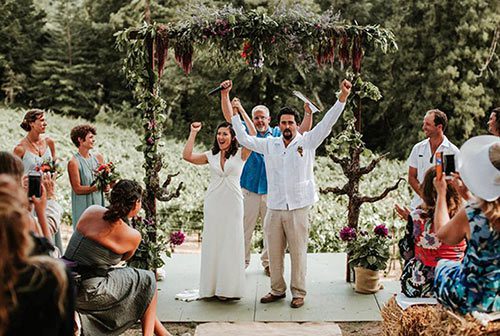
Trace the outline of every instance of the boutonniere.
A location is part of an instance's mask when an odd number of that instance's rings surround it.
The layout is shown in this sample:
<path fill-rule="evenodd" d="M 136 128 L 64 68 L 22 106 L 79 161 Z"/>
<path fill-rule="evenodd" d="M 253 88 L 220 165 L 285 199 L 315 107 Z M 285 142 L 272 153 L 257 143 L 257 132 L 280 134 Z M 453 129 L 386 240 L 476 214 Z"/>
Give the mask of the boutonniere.
<path fill-rule="evenodd" d="M 303 147 L 302 146 L 298 146 L 297 150 L 300 156 L 302 157 L 303 155 Z"/>

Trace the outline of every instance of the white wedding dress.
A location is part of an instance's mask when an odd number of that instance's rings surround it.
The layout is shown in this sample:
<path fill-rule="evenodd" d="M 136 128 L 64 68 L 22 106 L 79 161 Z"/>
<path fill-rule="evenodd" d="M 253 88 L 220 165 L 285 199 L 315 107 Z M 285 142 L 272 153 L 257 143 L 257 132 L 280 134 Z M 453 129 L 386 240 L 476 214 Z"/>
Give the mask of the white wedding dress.
<path fill-rule="evenodd" d="M 204 221 L 202 239 L 200 284 L 200 298 L 211 297 L 215 295 L 230 298 L 241 298 L 244 292 L 245 282 L 244 249 L 243 214 L 243 197 L 240 185 L 240 178 L 244 163 L 241 157 L 241 148 L 235 155 L 227 159 L 223 170 L 220 163 L 220 152 L 213 156 L 210 150 L 206 152 L 211 173 L 211 180 L 204 200 Z"/>

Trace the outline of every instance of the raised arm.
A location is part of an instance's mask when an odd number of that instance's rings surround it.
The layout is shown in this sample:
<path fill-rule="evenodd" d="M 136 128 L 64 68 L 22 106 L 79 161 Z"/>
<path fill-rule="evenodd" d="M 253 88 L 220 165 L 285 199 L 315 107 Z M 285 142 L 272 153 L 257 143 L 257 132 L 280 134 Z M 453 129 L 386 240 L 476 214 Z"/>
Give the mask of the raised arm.
<path fill-rule="evenodd" d="M 240 100 L 236 97 L 235 96 L 231 102 L 232 106 L 233 114 L 234 115 L 239 113 L 243 118 L 247 126 L 248 134 L 254 137 L 257 133 L 255 126 L 250 118 L 241 104 Z M 241 156 L 242 160 L 245 161 L 250 155 L 252 151 L 246 147 L 242 147 Z"/>
<path fill-rule="evenodd" d="M 460 243 L 465 237 L 470 237 L 470 228 L 469 228 L 467 216 L 463 208 L 450 219 L 449 212 L 446 200 L 447 186 L 446 180 L 443 175 L 442 179 L 434 178 L 433 182 L 437 193 L 436 208 L 435 208 L 433 224 L 437 237 L 446 244 L 453 245 Z"/>
<path fill-rule="evenodd" d="M 205 164 L 209 163 L 206 155 L 202 153 L 193 153 L 193 149 L 195 140 L 197 134 L 201 129 L 202 125 L 201 122 L 193 122 L 190 127 L 190 134 L 183 151 L 183 159 L 191 163 L 199 165 Z"/>
<path fill-rule="evenodd" d="M 298 132 L 302 134 L 311 130 L 312 126 L 313 118 L 312 116 L 313 114 L 309 104 L 305 103 L 304 106 L 304 116 L 301 123 L 300 128 L 299 126 Z"/>
<path fill-rule="evenodd" d="M 243 146 L 248 149 L 254 151 L 258 153 L 265 154 L 266 152 L 268 138 L 258 138 L 255 136 L 251 136 L 247 133 L 243 124 L 242 123 L 239 115 L 234 115 L 231 120 L 238 142 Z"/>
<path fill-rule="evenodd" d="M 219 85 L 224 88 L 221 91 L 221 106 L 224 117 L 227 122 L 231 122 L 231 119 L 233 115 L 233 110 L 229 95 L 229 93 L 232 87 L 232 81 L 230 80 L 226 80 Z"/>
<path fill-rule="evenodd" d="M 239 113 L 243 119 L 246 125 L 248 132 L 249 135 L 253 136 L 257 135 L 257 132 L 255 126 L 252 121 L 248 114 L 247 114 L 240 101 L 239 98 L 236 97 L 235 96 L 231 102 L 233 111 L 233 115 L 237 114 Z"/>
<path fill-rule="evenodd" d="M 352 85 L 349 81 L 343 80 L 340 87 L 341 91 L 337 101 L 331 109 L 327 112 L 323 118 L 311 131 L 304 134 L 304 146 L 311 149 L 315 149 L 321 144 L 331 131 L 332 127 L 336 123 L 344 109 L 347 98 L 350 93 Z"/>

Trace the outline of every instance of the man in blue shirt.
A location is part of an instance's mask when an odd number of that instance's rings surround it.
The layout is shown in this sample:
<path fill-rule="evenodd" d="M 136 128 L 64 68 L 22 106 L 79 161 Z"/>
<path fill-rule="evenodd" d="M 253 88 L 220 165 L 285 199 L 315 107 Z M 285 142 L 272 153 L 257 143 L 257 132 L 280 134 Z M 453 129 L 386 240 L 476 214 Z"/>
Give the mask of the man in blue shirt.
<path fill-rule="evenodd" d="M 242 173 L 240 183 L 244 197 L 244 225 L 245 247 L 245 264 L 247 268 L 250 262 L 250 254 L 252 237 L 258 218 L 263 224 L 267 208 L 266 202 L 267 194 L 267 178 L 263 154 L 252 152 L 245 165 Z M 252 121 L 257 131 L 257 137 L 263 138 L 272 137 L 281 137 L 281 132 L 278 126 L 274 127 L 270 127 L 270 116 L 269 109 L 263 105 L 257 105 L 252 110 Z M 300 134 L 310 130 L 312 126 L 312 114 L 306 111 L 303 120 L 299 129 Z M 269 276 L 269 260 L 267 250 L 266 238 L 264 235 L 264 247 L 261 256 L 261 262 L 267 276 Z M 241 113 L 244 109 L 236 97 L 233 101 L 233 108 L 241 109 Z"/>

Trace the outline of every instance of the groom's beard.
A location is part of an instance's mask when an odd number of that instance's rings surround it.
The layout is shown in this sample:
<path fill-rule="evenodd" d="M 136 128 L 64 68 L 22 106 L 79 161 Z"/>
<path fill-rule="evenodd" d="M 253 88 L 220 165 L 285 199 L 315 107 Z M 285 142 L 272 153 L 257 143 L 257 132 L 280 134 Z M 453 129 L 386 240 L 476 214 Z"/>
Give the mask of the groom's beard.
<path fill-rule="evenodd" d="M 286 129 L 283 131 L 283 135 L 284 139 L 289 140 L 291 140 L 293 135 L 292 136 L 292 132 L 288 129 Z"/>

